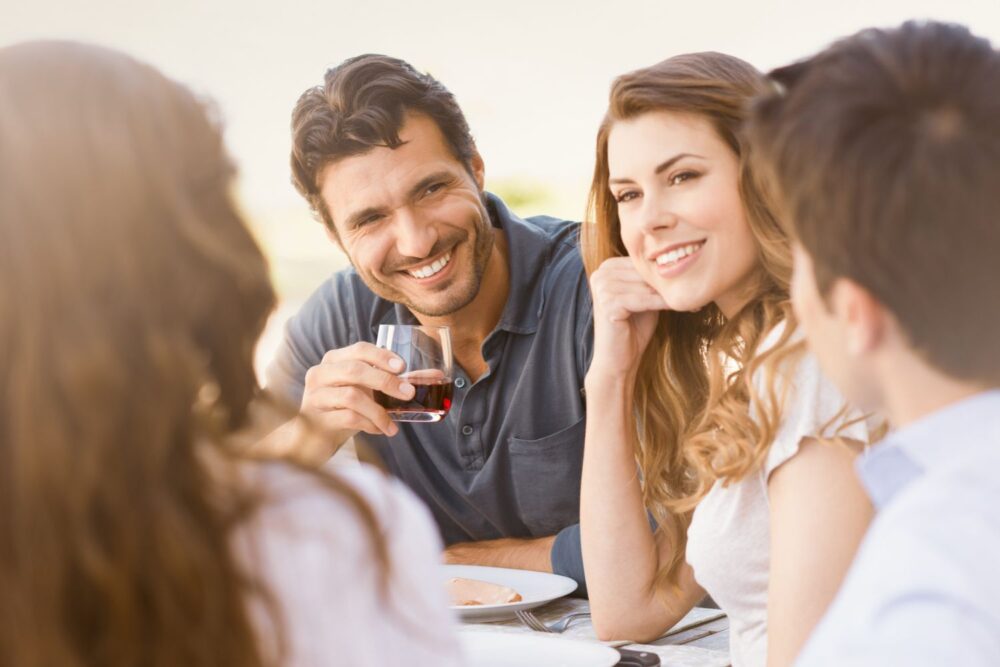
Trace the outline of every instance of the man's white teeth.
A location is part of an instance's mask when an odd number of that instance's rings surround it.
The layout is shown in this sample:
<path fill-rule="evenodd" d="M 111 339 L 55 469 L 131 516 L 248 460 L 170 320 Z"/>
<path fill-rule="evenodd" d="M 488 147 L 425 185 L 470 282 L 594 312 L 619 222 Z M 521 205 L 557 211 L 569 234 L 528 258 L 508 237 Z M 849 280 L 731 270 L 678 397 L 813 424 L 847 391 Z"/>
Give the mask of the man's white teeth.
<path fill-rule="evenodd" d="M 656 265 L 661 266 L 675 263 L 699 250 L 704 242 L 702 241 L 677 248 L 675 248 L 661 255 L 656 258 Z"/>
<path fill-rule="evenodd" d="M 412 277 L 423 279 L 434 275 L 444 268 L 450 260 L 451 256 L 450 252 L 445 255 L 434 262 L 417 270 L 412 270 L 408 271 Z"/>

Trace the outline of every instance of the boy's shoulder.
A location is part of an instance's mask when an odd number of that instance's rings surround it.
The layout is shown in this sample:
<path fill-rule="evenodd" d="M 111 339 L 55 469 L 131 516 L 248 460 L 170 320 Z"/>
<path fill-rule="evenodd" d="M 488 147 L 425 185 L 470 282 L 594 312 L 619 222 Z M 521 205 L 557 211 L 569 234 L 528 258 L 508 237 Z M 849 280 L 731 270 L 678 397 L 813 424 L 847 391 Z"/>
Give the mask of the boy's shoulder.
<path fill-rule="evenodd" d="M 898 578 L 897 584 L 902 588 L 936 589 L 944 595 L 969 601 L 980 599 L 994 601 L 1000 599 L 1000 579 L 996 572 L 997 555 L 1000 550 L 1000 451 L 994 446 L 954 460 L 934 470 L 928 470 L 896 495 L 878 514 L 866 539 L 869 558 L 894 566 L 879 568 L 883 576 Z"/>

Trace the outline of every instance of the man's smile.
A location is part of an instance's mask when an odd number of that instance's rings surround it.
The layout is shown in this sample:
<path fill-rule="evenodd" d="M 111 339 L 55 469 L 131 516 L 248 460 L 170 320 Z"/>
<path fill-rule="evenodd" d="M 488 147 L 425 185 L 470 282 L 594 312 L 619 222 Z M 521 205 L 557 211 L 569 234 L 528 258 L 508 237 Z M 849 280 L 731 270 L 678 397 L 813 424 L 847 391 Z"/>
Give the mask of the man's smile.
<path fill-rule="evenodd" d="M 448 251 L 442 256 L 419 267 L 408 269 L 407 272 L 416 279 L 426 279 L 436 274 L 448 265 L 451 259 L 451 251 Z"/>

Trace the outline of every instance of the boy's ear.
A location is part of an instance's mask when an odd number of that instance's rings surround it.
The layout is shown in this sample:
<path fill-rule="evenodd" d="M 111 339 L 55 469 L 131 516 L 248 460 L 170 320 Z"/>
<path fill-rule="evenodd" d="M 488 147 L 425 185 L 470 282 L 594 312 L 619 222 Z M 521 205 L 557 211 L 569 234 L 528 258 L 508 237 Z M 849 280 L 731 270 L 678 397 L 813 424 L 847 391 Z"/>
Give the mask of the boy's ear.
<path fill-rule="evenodd" d="M 842 323 L 846 335 L 848 352 L 855 357 L 865 356 L 878 349 L 883 344 L 889 320 L 889 313 L 885 308 L 868 290 L 848 278 L 838 278 L 831 287 L 828 300 L 833 315 Z"/>

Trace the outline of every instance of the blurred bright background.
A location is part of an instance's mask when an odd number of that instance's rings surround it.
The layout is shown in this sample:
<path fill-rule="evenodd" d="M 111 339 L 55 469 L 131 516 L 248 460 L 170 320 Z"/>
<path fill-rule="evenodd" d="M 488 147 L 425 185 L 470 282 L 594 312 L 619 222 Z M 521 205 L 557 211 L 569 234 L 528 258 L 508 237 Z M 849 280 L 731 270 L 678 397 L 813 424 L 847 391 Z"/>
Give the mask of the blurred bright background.
<path fill-rule="evenodd" d="M 617 74 L 687 51 L 716 50 L 739 56 L 764 70 L 810 54 L 837 38 L 868 26 L 891 26 L 909 18 L 934 18 L 967 24 L 977 33 L 1000 45 L 1000 0 L 771 0 L 714 2 L 518 0 L 484 3 L 432 0 L 413 2 L 314 0 L 282 3 L 247 0 L 89 0 L 1 0 L 0 45 L 35 38 L 71 38 L 117 47 L 149 62 L 218 103 L 226 120 L 228 144 L 241 169 L 239 193 L 259 238 L 271 258 L 273 275 L 284 302 L 260 348 L 262 360 L 272 352 L 282 322 L 325 277 L 347 263 L 289 183 L 289 114 L 302 90 L 320 83 L 325 69 L 355 54 L 377 52 L 397 56 L 434 75 L 454 93 L 465 112 L 487 166 L 487 188 L 503 196 L 522 216 L 541 212 L 580 220 L 592 167 L 594 134 L 604 110 L 609 83 Z"/>

